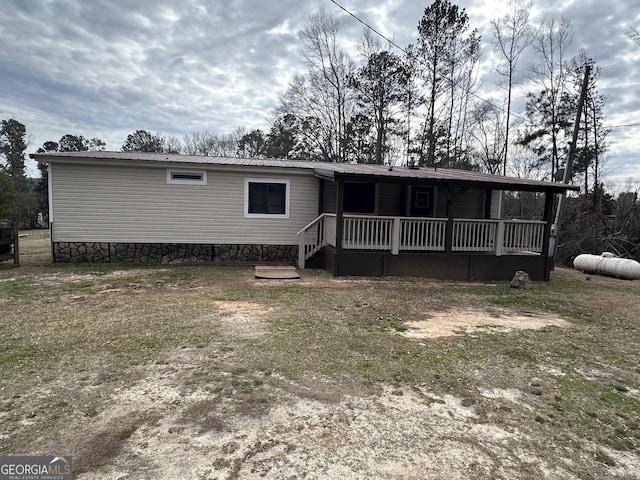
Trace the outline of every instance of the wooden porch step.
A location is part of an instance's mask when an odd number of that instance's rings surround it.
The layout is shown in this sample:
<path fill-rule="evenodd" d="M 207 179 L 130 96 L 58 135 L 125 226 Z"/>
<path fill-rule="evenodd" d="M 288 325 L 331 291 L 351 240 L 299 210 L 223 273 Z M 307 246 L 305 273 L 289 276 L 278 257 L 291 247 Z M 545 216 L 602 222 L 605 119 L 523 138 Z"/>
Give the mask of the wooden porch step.
<path fill-rule="evenodd" d="M 264 265 L 257 265 L 255 268 L 255 278 L 264 279 L 299 279 L 300 277 L 295 267 L 293 266 L 286 266 Z"/>

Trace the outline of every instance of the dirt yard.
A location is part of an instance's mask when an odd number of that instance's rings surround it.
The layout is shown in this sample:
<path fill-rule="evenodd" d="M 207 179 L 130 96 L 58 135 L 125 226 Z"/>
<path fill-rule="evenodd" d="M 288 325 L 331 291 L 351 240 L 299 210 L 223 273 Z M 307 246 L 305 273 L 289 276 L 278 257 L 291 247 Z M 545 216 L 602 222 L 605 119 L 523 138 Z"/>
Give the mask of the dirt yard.
<path fill-rule="evenodd" d="M 0 455 L 71 455 L 77 479 L 519 479 L 640 479 L 640 284 L 557 268 L 550 283 L 535 283 L 531 290 L 510 290 L 508 282 L 472 283 L 390 278 L 332 278 L 320 271 L 302 271 L 300 280 L 257 280 L 249 267 L 50 264 L 47 233 L 35 231 L 21 238 L 21 268 L 0 267 Z"/>

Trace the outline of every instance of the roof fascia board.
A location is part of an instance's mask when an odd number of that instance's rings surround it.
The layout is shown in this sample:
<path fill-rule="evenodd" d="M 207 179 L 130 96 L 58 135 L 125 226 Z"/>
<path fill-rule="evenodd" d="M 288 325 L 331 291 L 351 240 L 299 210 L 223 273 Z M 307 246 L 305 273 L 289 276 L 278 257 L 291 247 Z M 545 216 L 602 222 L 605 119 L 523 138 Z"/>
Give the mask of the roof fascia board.
<path fill-rule="evenodd" d="M 570 190 L 578 191 L 580 187 L 571 185 L 546 183 L 544 184 L 525 184 L 506 182 L 507 183 L 478 180 L 479 181 L 471 181 L 463 179 L 440 179 L 413 177 L 397 177 L 381 175 L 371 175 L 340 172 L 334 172 L 333 178 L 338 177 L 343 181 L 347 181 L 362 182 L 364 178 L 368 178 L 376 182 L 408 185 L 451 186 L 474 188 L 481 188 L 494 190 L 561 193 Z"/>
<path fill-rule="evenodd" d="M 334 181 L 335 179 L 336 172 L 333 170 L 318 168 L 314 168 L 313 170 L 316 177 L 327 180 Z"/>
<path fill-rule="evenodd" d="M 31 158 L 37 161 L 45 163 L 68 164 L 78 164 L 104 166 L 135 167 L 176 168 L 188 168 L 192 170 L 223 171 L 233 171 L 249 173 L 272 173 L 292 175 L 312 175 L 313 171 L 309 168 L 301 167 L 279 166 L 254 166 L 235 164 L 224 164 L 189 162 L 163 161 L 151 160 L 127 159 L 108 159 L 77 157 L 65 157 L 61 156 L 49 157 L 44 154 L 35 155 L 31 154 Z"/>

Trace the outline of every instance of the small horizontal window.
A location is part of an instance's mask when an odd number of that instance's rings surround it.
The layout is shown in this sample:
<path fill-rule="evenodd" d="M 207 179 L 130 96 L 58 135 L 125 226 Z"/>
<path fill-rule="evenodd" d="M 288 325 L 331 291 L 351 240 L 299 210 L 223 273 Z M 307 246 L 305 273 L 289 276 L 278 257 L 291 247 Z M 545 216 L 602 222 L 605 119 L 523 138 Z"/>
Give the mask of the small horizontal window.
<path fill-rule="evenodd" d="M 196 171 L 176 170 L 172 170 L 168 169 L 167 172 L 167 183 L 172 184 L 200 185 L 207 185 L 207 171 Z"/>

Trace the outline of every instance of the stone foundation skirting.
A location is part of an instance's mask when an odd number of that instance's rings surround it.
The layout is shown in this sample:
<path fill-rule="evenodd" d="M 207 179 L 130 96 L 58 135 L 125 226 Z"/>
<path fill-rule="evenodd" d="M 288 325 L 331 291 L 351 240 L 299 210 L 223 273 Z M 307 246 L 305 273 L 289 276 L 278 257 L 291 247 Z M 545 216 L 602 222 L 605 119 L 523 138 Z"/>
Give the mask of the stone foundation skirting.
<path fill-rule="evenodd" d="M 53 242 L 53 259 L 57 262 L 130 263 L 157 263 L 232 262 L 245 263 L 276 262 L 294 263 L 297 261 L 298 245 L 283 245 L 225 244 L 221 245 L 207 244 L 114 243 L 108 242 Z"/>

